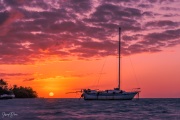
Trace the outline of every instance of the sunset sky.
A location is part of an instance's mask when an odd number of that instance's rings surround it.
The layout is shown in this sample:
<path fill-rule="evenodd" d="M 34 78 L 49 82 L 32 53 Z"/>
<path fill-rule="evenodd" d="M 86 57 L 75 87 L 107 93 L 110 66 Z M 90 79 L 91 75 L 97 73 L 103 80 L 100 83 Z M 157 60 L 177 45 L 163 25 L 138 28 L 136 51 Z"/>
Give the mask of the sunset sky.
<path fill-rule="evenodd" d="M 118 28 L 122 27 L 122 48 L 121 87 L 124 90 L 130 90 L 134 88 L 140 87 L 142 91 L 139 97 L 146 98 L 154 97 L 161 98 L 171 97 L 175 98 L 180 97 L 180 8 L 180 0 L 0 0 L 0 77 L 8 82 L 10 87 L 15 84 L 19 86 L 30 86 L 38 93 L 39 97 L 54 97 L 67 98 L 74 97 L 79 98 L 81 94 L 65 94 L 71 92 L 86 88 L 97 89 L 111 89 L 117 87 L 118 70 L 118 61 L 117 57 L 118 49 Z M 54 93 L 54 96 L 49 96 L 50 91 Z"/>

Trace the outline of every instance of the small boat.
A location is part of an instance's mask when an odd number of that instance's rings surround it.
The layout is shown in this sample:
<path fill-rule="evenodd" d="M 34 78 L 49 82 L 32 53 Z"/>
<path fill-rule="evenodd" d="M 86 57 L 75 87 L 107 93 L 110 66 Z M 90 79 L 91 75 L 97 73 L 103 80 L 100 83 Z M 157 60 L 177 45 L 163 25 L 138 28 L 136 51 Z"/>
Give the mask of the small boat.
<path fill-rule="evenodd" d="M 13 94 L 2 94 L 1 96 L 0 94 L 0 99 L 11 99 L 15 98 L 15 95 Z"/>
<path fill-rule="evenodd" d="M 89 89 L 84 89 L 81 91 L 82 93 L 81 97 L 83 97 L 85 101 L 86 100 L 131 100 L 136 96 L 134 95 L 138 95 L 139 97 L 140 89 L 140 88 L 135 89 L 132 91 L 127 91 L 121 90 L 120 85 L 120 62 L 121 46 L 121 28 L 119 28 L 119 47 L 118 52 L 119 54 L 118 61 L 119 59 L 118 63 L 119 61 L 118 65 L 119 63 L 118 70 L 118 87 L 110 90 L 106 90 L 102 91 Z"/>

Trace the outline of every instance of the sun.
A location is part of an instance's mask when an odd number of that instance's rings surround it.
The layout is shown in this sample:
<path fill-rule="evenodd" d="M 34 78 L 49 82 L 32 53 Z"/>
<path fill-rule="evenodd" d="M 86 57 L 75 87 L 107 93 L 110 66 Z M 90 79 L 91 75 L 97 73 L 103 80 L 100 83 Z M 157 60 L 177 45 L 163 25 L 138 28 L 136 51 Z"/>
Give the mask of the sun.
<path fill-rule="evenodd" d="M 51 92 L 50 91 L 49 96 L 53 97 L 51 96 L 54 96 L 54 94 L 55 93 Z"/>

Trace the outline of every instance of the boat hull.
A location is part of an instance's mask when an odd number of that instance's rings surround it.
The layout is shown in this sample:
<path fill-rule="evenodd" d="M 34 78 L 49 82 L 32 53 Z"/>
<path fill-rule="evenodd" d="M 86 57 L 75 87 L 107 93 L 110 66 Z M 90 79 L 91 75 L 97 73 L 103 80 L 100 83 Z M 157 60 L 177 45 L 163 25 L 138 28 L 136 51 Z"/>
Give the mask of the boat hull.
<path fill-rule="evenodd" d="M 134 97 L 138 92 L 130 92 L 126 93 L 120 93 L 112 94 L 114 93 L 110 94 L 105 94 L 91 93 L 83 93 L 84 100 L 132 100 Z"/>
<path fill-rule="evenodd" d="M 2 94 L 4 95 L 0 95 L 0 99 L 11 99 L 15 98 L 15 95 L 13 94 L 7 95 L 9 94 Z"/>

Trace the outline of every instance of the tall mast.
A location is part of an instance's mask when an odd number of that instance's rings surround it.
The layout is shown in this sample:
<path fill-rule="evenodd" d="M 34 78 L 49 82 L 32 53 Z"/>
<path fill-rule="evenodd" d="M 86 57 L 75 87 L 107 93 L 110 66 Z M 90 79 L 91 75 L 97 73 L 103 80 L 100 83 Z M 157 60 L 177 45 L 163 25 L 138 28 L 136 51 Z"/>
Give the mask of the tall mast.
<path fill-rule="evenodd" d="M 119 63 L 118 70 L 118 87 L 120 91 L 120 64 L 121 50 L 121 28 L 119 26 L 119 39 L 118 43 L 119 41 L 118 52 L 118 61 L 119 59 L 118 63 L 119 61 L 118 65 Z"/>

